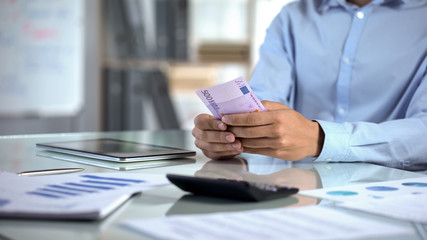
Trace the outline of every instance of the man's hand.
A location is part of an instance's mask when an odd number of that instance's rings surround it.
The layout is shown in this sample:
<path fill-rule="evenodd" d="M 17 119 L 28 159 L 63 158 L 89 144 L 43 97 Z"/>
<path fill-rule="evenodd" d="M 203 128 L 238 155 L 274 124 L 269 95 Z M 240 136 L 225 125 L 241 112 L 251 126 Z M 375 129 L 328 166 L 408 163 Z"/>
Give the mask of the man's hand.
<path fill-rule="evenodd" d="M 240 140 L 245 152 L 265 155 L 277 158 L 293 161 L 299 160 L 308 157 L 318 156 L 322 150 L 324 138 L 324 133 L 318 123 L 305 118 L 299 113 L 281 103 L 268 101 L 261 101 L 268 111 L 262 112 L 239 114 L 234 114 L 223 116 L 222 121 L 229 126 L 227 130 L 235 134 L 233 135 Z"/>
<path fill-rule="evenodd" d="M 243 158 L 236 157 L 223 160 L 211 160 L 207 162 L 203 165 L 201 169 L 195 172 L 195 176 L 199 177 L 210 178 L 218 178 L 227 179 L 240 180 L 244 180 L 243 176 L 249 175 L 248 171 L 248 167 L 246 162 Z"/>
<path fill-rule="evenodd" d="M 214 159 L 231 158 L 243 152 L 242 146 L 240 141 L 235 138 L 234 134 L 227 130 L 227 126 L 221 121 L 210 115 L 206 114 L 200 114 L 194 119 L 195 126 L 192 131 L 192 133 L 195 138 L 195 145 L 202 150 L 205 155 L 210 158 Z"/>

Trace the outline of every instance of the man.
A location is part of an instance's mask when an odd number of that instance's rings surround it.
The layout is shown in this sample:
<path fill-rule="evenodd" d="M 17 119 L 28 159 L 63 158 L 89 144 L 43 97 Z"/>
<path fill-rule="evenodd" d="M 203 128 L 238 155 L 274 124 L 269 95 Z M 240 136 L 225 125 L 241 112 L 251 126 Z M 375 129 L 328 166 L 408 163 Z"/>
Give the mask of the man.
<path fill-rule="evenodd" d="M 352 162 L 371 162 L 393 167 L 416 170 L 427 169 L 427 0 L 300 0 L 288 4 L 272 22 L 260 51 L 260 59 L 251 79 L 250 84 L 255 93 L 263 102 L 267 112 L 228 115 L 219 120 L 210 115 L 202 114 L 196 117 L 193 131 L 196 146 L 200 148 L 206 156 L 215 159 L 232 157 L 243 152 L 261 154 L 292 161 L 310 158 L 315 161 Z"/>

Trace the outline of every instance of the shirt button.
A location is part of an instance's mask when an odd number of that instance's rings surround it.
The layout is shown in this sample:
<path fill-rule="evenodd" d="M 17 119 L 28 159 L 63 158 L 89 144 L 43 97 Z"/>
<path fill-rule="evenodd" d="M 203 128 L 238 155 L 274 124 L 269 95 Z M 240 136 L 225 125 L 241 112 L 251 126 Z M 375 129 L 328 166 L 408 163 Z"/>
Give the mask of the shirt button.
<path fill-rule="evenodd" d="M 358 11 L 356 14 L 357 18 L 362 19 L 364 18 L 364 13 L 362 11 Z"/>
<path fill-rule="evenodd" d="M 332 160 L 332 158 L 328 158 L 324 160 L 327 161 L 328 161 L 328 162 Z"/>
<path fill-rule="evenodd" d="M 338 110 L 338 114 L 342 115 L 345 114 L 345 109 L 343 108 L 339 108 Z"/>
<path fill-rule="evenodd" d="M 343 59 L 343 61 L 345 64 L 349 64 L 350 62 L 350 58 L 347 57 Z"/>

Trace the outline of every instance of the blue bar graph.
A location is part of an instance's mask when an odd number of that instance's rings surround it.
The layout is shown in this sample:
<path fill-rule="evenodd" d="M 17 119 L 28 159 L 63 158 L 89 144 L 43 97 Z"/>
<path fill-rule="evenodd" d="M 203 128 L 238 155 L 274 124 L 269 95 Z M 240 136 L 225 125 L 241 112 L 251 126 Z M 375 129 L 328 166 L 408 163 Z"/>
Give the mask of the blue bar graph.
<path fill-rule="evenodd" d="M 51 189 L 46 188 L 42 188 L 38 190 L 43 191 L 50 192 L 54 193 L 61 194 L 63 194 L 71 196 L 77 196 L 81 194 L 79 194 L 70 192 L 62 191 Z"/>
<path fill-rule="evenodd" d="M 0 199 L 0 207 L 3 206 L 8 205 L 6 204 L 10 203 L 10 200 L 4 199 Z"/>
<path fill-rule="evenodd" d="M 63 198 L 61 197 L 56 195 L 44 193 L 40 192 L 32 191 L 31 192 L 27 192 L 27 194 L 34 195 L 36 195 L 49 198 Z"/>
<path fill-rule="evenodd" d="M 123 183 L 111 182 L 99 181 L 89 180 L 85 180 L 81 182 L 90 183 L 100 184 L 107 185 L 122 186 L 127 186 L 130 184 Z"/>
<path fill-rule="evenodd" d="M 110 177 L 105 177 L 94 175 L 85 174 L 87 175 L 79 175 L 80 179 L 77 179 L 69 182 L 65 182 L 46 185 L 34 190 L 26 192 L 26 194 L 41 197 L 53 199 L 57 199 L 72 198 L 88 194 L 99 193 L 97 192 L 104 191 L 113 190 L 119 188 L 129 186 L 136 184 L 145 182 L 144 180 Z"/>
<path fill-rule="evenodd" d="M 68 190 L 80 192 L 89 193 L 94 193 L 98 191 L 92 190 L 82 189 L 69 187 L 65 186 L 57 185 L 47 185 L 50 187 L 64 190 Z"/>
<path fill-rule="evenodd" d="M 92 189 L 109 190 L 113 189 L 115 188 L 102 186 L 90 185 L 78 183 L 69 182 L 64 184 L 74 186 L 80 187 Z"/>

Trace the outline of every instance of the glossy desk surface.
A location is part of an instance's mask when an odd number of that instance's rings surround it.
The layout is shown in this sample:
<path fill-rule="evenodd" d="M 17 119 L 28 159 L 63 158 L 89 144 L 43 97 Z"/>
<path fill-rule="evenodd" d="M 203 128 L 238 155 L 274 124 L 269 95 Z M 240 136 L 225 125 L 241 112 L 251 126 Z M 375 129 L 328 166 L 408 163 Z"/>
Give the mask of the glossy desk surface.
<path fill-rule="evenodd" d="M 128 171 L 134 173 L 150 173 L 163 174 L 170 173 L 239 179 L 260 182 L 292 185 L 302 190 L 371 182 L 393 180 L 425 176 L 421 174 L 369 164 L 355 163 L 300 164 L 254 155 L 245 155 L 246 161 L 239 158 L 221 161 L 214 161 L 204 157 L 202 153 L 194 147 L 192 133 L 185 131 L 174 130 L 170 131 L 146 131 L 52 134 L 9 136 L 0 136 L 0 171 L 17 172 L 32 170 L 71 167 L 80 167 L 85 168 L 85 172 L 109 172 L 117 170 L 49 158 L 40 156 L 40 150 L 36 148 L 35 143 L 107 137 L 153 144 L 196 150 L 198 154 L 190 161 L 184 161 L 177 165 L 133 170 Z M 238 211 L 257 209 L 262 209 L 303 206 L 318 204 L 334 207 L 334 203 L 300 195 L 282 199 L 252 203 L 193 196 L 189 195 L 175 187 L 171 185 L 150 190 L 134 197 L 123 206 L 105 219 L 97 221 L 56 221 L 0 219 L 0 239 L 59 239 L 63 240 L 72 239 L 143 239 L 143 236 L 122 226 L 121 222 L 126 219 L 162 217 L 179 214 L 185 214 Z M 413 234 L 407 236 L 385 239 L 422 239 L 426 237 L 426 226 L 389 218 L 342 209 L 355 215 L 397 224 L 413 229 Z"/>

